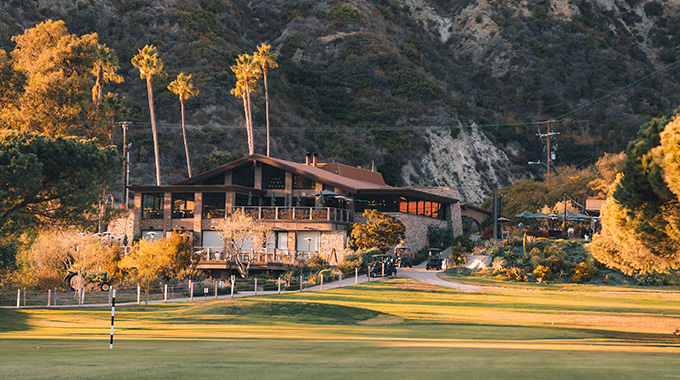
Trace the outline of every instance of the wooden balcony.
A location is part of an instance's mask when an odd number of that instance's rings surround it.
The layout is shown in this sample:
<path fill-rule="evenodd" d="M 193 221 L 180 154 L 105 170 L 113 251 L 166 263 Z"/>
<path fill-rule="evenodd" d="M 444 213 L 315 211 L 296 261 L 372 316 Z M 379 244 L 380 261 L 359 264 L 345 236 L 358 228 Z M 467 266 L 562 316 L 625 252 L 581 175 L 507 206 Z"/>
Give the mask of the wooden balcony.
<path fill-rule="evenodd" d="M 231 215 L 236 210 L 240 210 L 245 214 L 260 220 L 278 220 L 301 221 L 309 220 L 310 221 L 324 221 L 349 224 L 354 222 L 354 212 L 351 210 L 327 207 L 285 207 L 263 206 L 239 206 L 227 208 L 227 215 Z"/>

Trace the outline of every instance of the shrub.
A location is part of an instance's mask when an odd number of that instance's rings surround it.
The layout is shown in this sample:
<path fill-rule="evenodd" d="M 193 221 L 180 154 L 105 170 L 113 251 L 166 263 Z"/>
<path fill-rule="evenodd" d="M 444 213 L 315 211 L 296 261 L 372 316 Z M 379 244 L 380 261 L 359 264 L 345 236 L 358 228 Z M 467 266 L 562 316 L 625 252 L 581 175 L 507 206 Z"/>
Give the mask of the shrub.
<path fill-rule="evenodd" d="M 525 279 L 526 274 L 524 270 L 524 269 L 516 267 L 506 268 L 506 277 L 508 280 L 517 281 L 524 281 Z"/>
<path fill-rule="evenodd" d="M 597 271 L 597 268 L 584 262 L 580 262 L 574 271 L 574 273 L 571 277 L 571 282 L 576 283 L 581 283 L 589 281 L 593 278 Z"/>
<path fill-rule="evenodd" d="M 537 279 L 539 283 L 546 283 L 550 280 L 552 276 L 552 272 L 551 268 L 547 266 L 540 265 L 535 268 L 533 272 L 534 275 Z"/>
<path fill-rule="evenodd" d="M 362 261 L 360 260 L 356 260 L 352 261 L 345 261 L 342 263 L 338 265 L 337 269 L 341 272 L 344 274 L 342 275 L 348 276 L 352 275 L 355 273 L 355 269 L 361 269 L 362 265 Z"/>
<path fill-rule="evenodd" d="M 338 19 L 344 21 L 353 21 L 360 20 L 361 16 L 358 10 L 347 5 L 340 5 L 330 10 L 330 16 L 334 19 Z"/>

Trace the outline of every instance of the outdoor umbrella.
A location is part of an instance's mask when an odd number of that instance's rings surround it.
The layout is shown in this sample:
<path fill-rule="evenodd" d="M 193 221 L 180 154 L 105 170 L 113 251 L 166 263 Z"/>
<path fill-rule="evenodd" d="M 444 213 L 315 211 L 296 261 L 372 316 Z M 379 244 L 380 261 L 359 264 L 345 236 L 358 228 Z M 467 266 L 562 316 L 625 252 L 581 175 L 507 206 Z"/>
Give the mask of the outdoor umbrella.
<path fill-rule="evenodd" d="M 271 206 L 275 207 L 276 205 L 276 199 L 274 195 L 274 193 L 272 193 L 271 198 Z"/>
<path fill-rule="evenodd" d="M 332 191 L 327 190 L 323 190 L 319 192 L 312 195 L 315 196 L 320 196 L 331 197 L 337 196 L 341 195 L 337 193 Z"/>
<path fill-rule="evenodd" d="M 577 221 L 579 218 L 580 217 L 576 214 L 575 214 L 568 211 L 555 215 L 560 219 L 564 219 L 567 221 Z"/>
<path fill-rule="evenodd" d="M 288 207 L 290 206 L 290 195 L 288 194 L 286 194 L 285 201 L 285 206 Z"/>
<path fill-rule="evenodd" d="M 538 212 L 534 213 L 532 218 L 537 219 L 551 219 L 551 216 L 545 214 L 541 212 Z"/>
<path fill-rule="evenodd" d="M 509 219 L 501 216 L 502 217 L 500 217 L 496 220 L 499 222 L 508 222 L 511 220 Z"/>
<path fill-rule="evenodd" d="M 534 214 L 528 211 L 523 211 L 523 212 L 516 215 L 514 216 L 517 218 L 533 218 L 534 216 Z"/>
<path fill-rule="evenodd" d="M 252 200 L 253 196 L 251 191 L 249 191 L 248 194 L 247 202 L 247 206 L 252 206 Z"/>

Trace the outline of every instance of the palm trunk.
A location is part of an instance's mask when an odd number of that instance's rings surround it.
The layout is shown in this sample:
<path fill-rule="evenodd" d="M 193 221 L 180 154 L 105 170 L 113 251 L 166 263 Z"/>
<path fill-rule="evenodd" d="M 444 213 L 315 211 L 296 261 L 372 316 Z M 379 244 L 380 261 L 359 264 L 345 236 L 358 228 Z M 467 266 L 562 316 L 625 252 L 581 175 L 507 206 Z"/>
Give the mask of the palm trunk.
<path fill-rule="evenodd" d="M 150 110 L 150 114 L 154 144 L 154 149 L 156 168 L 157 181 L 157 185 L 160 186 L 161 184 L 160 168 L 159 163 L 159 154 L 157 133 L 155 115 L 153 99 L 152 84 L 151 79 L 147 79 L 147 88 L 148 98 Z"/>
<path fill-rule="evenodd" d="M 249 154 L 255 154 L 254 147 L 254 129 L 252 117 L 252 107 L 250 95 L 250 89 L 248 84 L 246 81 L 247 110 L 247 115 L 249 122 L 248 121 L 249 133 Z"/>
<path fill-rule="evenodd" d="M 249 152 L 249 155 L 253 153 L 250 146 L 250 132 L 248 115 L 248 111 L 247 100 L 245 94 L 243 95 L 244 111 L 244 115 L 246 124 L 247 136 L 247 140 Z"/>
<path fill-rule="evenodd" d="M 266 116 L 266 131 L 267 147 L 267 151 L 266 155 L 270 157 L 270 135 L 269 112 L 268 90 L 267 83 L 267 72 L 264 68 L 263 73 L 265 90 L 265 94 Z"/>
<path fill-rule="evenodd" d="M 192 177 L 188 147 L 185 128 L 185 121 L 184 102 L 185 101 L 181 100 L 181 108 L 182 128 L 183 136 L 185 151 L 187 163 L 188 173 L 188 177 Z"/>

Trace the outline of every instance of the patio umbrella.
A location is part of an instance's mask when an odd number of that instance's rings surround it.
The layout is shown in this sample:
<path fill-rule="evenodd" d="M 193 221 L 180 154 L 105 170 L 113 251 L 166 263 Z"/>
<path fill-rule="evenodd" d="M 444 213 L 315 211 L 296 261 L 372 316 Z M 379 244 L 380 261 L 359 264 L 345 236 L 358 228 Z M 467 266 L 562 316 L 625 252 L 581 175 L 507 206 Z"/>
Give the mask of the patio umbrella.
<path fill-rule="evenodd" d="M 288 194 L 286 194 L 285 199 L 285 206 L 288 207 L 290 206 L 290 195 Z"/>
<path fill-rule="evenodd" d="M 274 193 L 272 193 L 271 196 L 271 206 L 275 207 L 276 205 L 276 199 L 274 195 Z"/>
<path fill-rule="evenodd" d="M 551 219 L 551 216 L 545 214 L 541 212 L 538 212 L 534 213 L 532 218 L 537 219 Z"/>
<path fill-rule="evenodd" d="M 516 215 L 514 216 L 517 218 L 533 218 L 534 216 L 534 214 L 528 211 L 523 211 L 523 212 Z"/>
<path fill-rule="evenodd" d="M 559 218 L 568 221 L 577 221 L 579 218 L 577 214 L 572 213 L 568 211 L 555 215 Z"/>
<path fill-rule="evenodd" d="M 329 196 L 332 197 L 341 195 L 337 193 L 332 191 L 327 190 L 323 190 L 319 192 L 312 195 L 315 196 L 325 196 L 327 197 Z"/>
<path fill-rule="evenodd" d="M 296 201 L 296 207 L 300 207 L 301 205 L 301 200 L 300 196 L 297 196 Z"/>
<path fill-rule="evenodd" d="M 499 222 L 508 222 L 511 220 L 509 219 L 501 216 L 502 217 L 500 217 L 496 220 Z"/>
<path fill-rule="evenodd" d="M 252 198 L 253 196 L 251 191 L 249 191 L 248 194 L 247 202 L 247 206 L 252 206 Z"/>
<path fill-rule="evenodd" d="M 319 202 L 322 207 L 326 206 L 325 205 L 326 199 L 323 193 L 322 192 L 319 196 Z"/>

